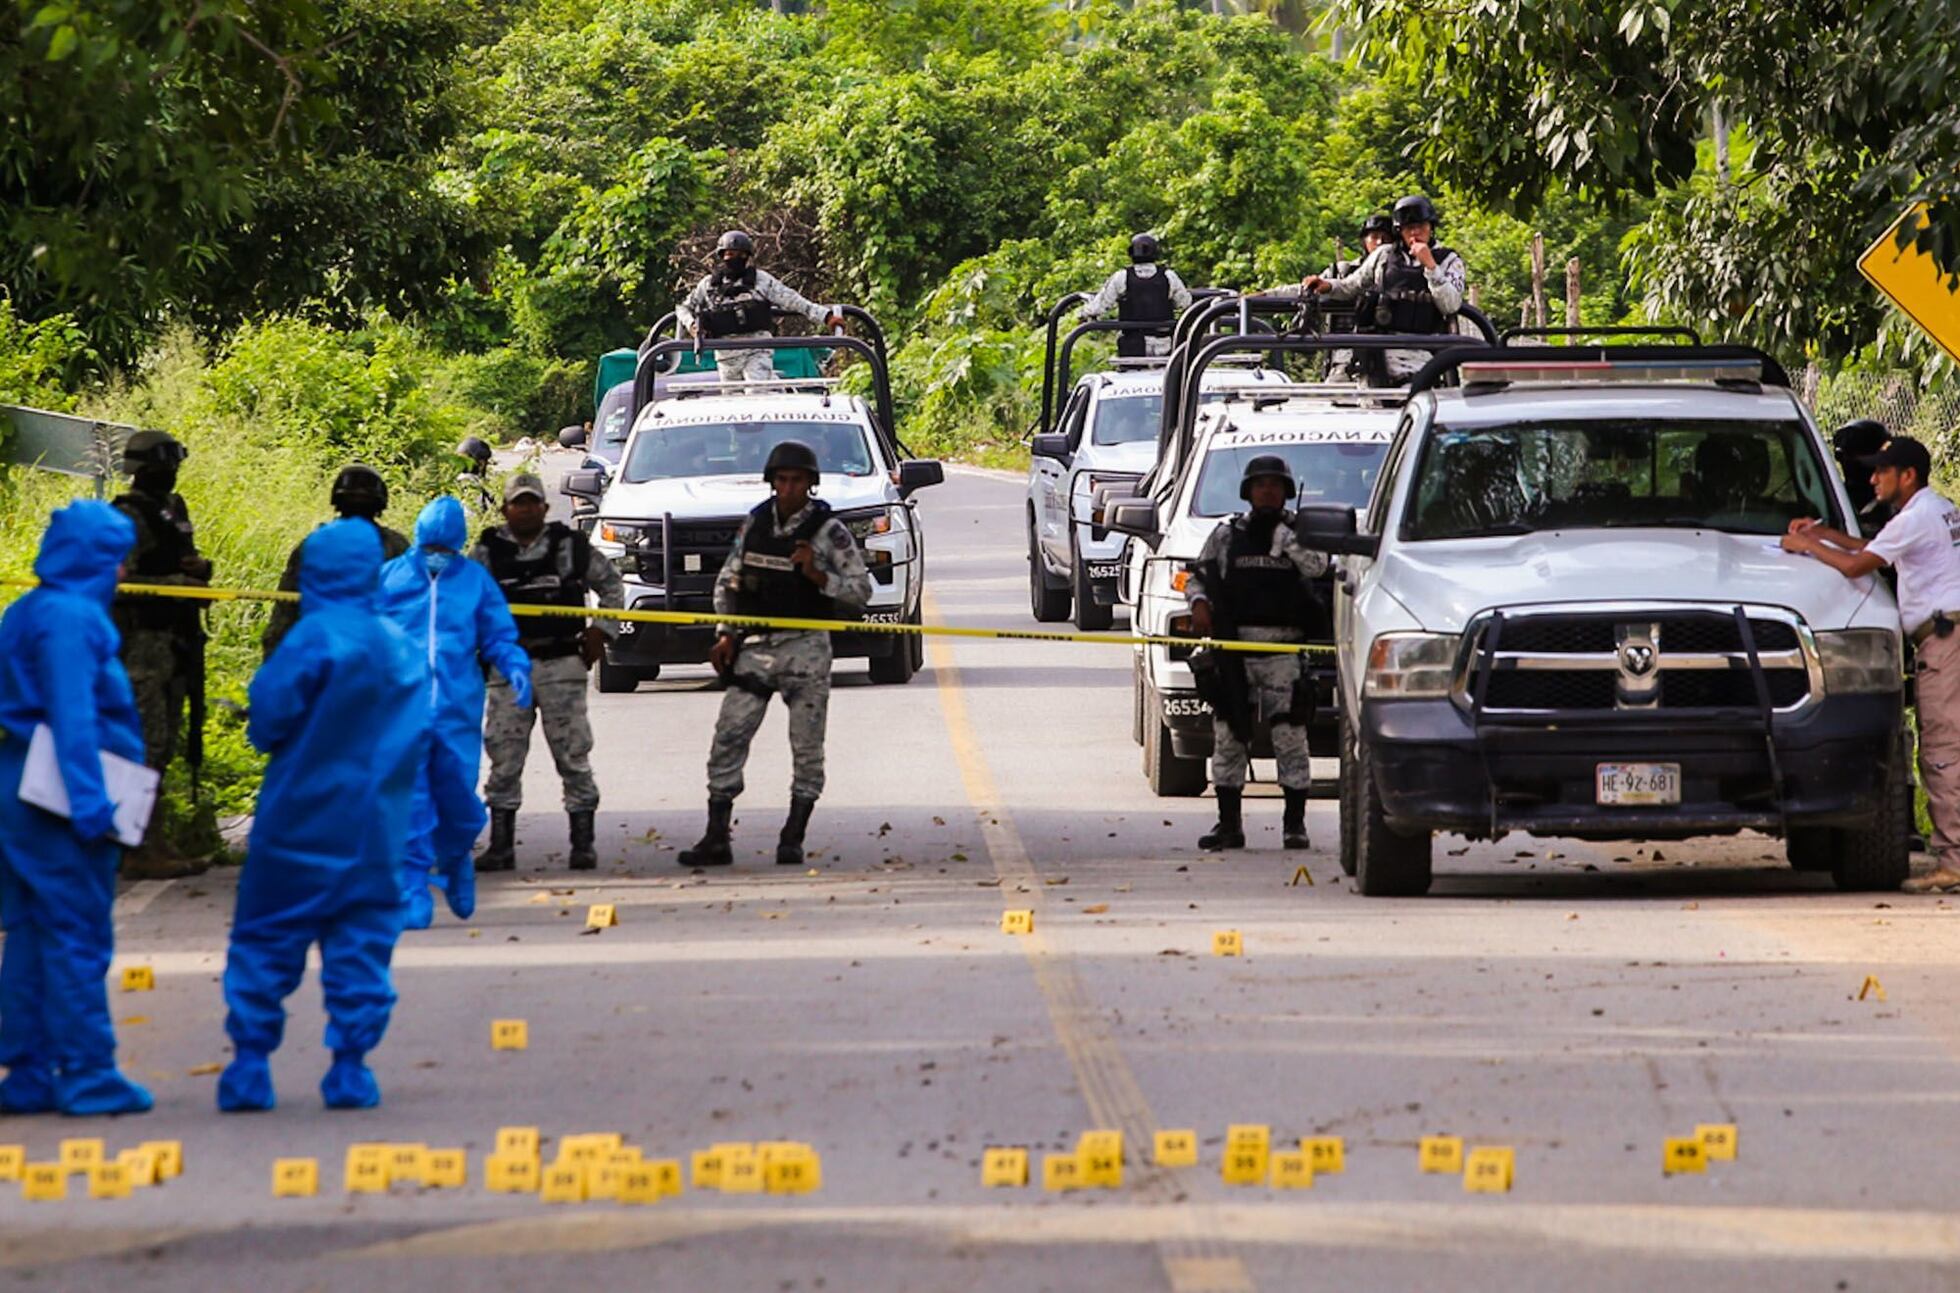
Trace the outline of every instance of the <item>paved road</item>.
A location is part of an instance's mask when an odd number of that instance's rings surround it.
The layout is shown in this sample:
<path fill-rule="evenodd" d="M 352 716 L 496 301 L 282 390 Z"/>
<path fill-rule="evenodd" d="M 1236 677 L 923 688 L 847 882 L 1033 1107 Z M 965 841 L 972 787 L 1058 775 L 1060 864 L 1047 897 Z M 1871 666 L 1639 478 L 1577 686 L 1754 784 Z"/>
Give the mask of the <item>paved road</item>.
<path fill-rule="evenodd" d="M 534 758 L 517 875 L 486 880 L 477 919 L 406 936 L 397 957 L 401 1008 L 376 1064 L 387 1102 L 371 1114 L 326 1113 L 317 1100 L 322 1019 L 310 979 L 275 1067 L 284 1105 L 271 1115 L 218 1117 L 208 1066 L 227 1058 L 218 983 L 232 875 L 130 887 L 119 900 L 119 963 L 155 966 L 156 991 L 115 997 L 127 1066 L 155 1086 L 159 1109 L 144 1120 L 0 1123 L 0 1137 L 48 1158 L 62 1135 L 183 1139 L 187 1176 L 132 1200 L 28 1205 L 0 1192 L 0 1282 L 12 1287 L 277 1290 L 351 1287 L 853 1289 L 1729 1288 L 1747 1271 L 1774 1288 L 1907 1290 L 1960 1287 L 1954 1119 L 1960 1072 L 1953 903 L 1837 894 L 1759 839 L 1635 849 L 1523 840 L 1448 850 L 1429 900 L 1364 900 L 1337 878 L 1332 804 L 1313 805 L 1312 887 L 1287 883 L 1302 858 L 1277 851 L 1277 799 L 1250 804 L 1255 850 L 1220 859 L 1195 852 L 1210 801 L 1155 801 L 1145 789 L 1130 732 L 1127 649 L 935 640 L 910 687 L 874 687 L 848 667 L 832 701 L 830 789 L 813 824 L 810 874 L 768 862 L 788 780 L 780 713 L 758 740 L 731 873 L 690 876 L 672 858 L 701 825 L 703 764 L 717 697 L 689 670 L 631 696 L 594 698 L 603 790 L 601 870 L 575 879 L 562 869 L 563 824 L 542 746 Z M 408 1140 L 470 1148 L 473 1172 L 499 1124 L 621 1133 L 654 1153 L 682 1156 L 717 1140 L 805 1139 L 823 1153 L 824 1190 L 793 1199 L 693 1193 L 653 1208 L 555 1207 L 480 1190 L 344 1196 L 338 1166 L 353 1141 Z M 963 472 L 928 497 L 933 620 L 1025 625 L 1017 484 Z M 1057 1151 L 1090 1127 L 1122 1128 L 1131 1149 L 1126 1188 L 1061 1196 L 979 1188 L 979 1156 L 994 1143 Z M 1346 1137 L 1347 1170 L 1298 1195 L 1223 1186 L 1216 1167 L 1226 1124 Z M 1484 1197 L 1415 1170 L 1417 1137 L 1432 1132 L 1516 1148 L 1516 1189 Z M 1661 1140 L 1708 1121 L 1740 1126 L 1741 1157 L 1700 1177 L 1662 1178 Z M 273 1201 L 266 1185 L 273 1157 L 318 1155 L 322 1197 Z M 1204 1166 L 1157 1171 L 1140 1151 L 1156 1127 L 1197 1130 Z M 529 1051 L 491 1053 L 490 1019 L 528 1019 Z M 1034 909 L 1032 938 L 998 933 L 1003 907 Z M 618 928 L 580 932 L 590 902 L 618 903 Z M 1244 959 L 1210 956 L 1214 931 L 1242 930 Z M 1853 1000 L 1866 973 L 1881 977 L 1887 1000 Z"/>

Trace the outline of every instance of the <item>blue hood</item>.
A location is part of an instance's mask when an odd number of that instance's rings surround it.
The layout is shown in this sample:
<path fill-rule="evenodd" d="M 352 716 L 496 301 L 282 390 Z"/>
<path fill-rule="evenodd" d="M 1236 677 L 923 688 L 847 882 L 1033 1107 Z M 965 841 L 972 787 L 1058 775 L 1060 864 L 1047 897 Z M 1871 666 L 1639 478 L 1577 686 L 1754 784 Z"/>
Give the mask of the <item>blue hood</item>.
<path fill-rule="evenodd" d="M 302 547 L 299 588 L 303 613 L 331 606 L 341 606 L 372 610 L 377 603 L 383 551 L 378 531 L 372 523 L 363 519 L 344 519 L 319 528 L 306 539 Z"/>
<path fill-rule="evenodd" d="M 463 553 L 467 546 L 467 523 L 464 510 L 459 500 L 447 495 L 435 498 L 423 508 L 417 519 L 414 538 L 417 547 L 440 547 Z"/>
<path fill-rule="evenodd" d="M 33 568 L 37 577 L 49 588 L 78 593 L 107 605 L 112 600 L 120 566 L 134 545 L 136 534 L 133 523 L 117 508 L 102 502 L 85 500 L 72 503 L 52 514 Z"/>

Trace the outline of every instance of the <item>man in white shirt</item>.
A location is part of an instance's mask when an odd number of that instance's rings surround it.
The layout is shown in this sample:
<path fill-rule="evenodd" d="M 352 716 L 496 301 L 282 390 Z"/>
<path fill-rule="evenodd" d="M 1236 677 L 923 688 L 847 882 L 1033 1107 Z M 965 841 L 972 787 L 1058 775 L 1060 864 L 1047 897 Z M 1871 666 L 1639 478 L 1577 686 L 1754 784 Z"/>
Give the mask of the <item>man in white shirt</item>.
<path fill-rule="evenodd" d="M 1928 487 L 1932 461 L 1924 444 L 1906 437 L 1893 437 L 1866 459 L 1876 500 L 1893 509 L 1892 519 L 1870 540 L 1854 538 L 1812 520 L 1795 520 L 1781 544 L 1787 550 L 1812 555 L 1854 579 L 1891 565 L 1897 571 L 1901 621 L 1915 648 L 1920 776 L 1929 799 L 1935 870 L 1904 882 L 1906 892 L 1927 893 L 1960 890 L 1960 636 L 1953 633 L 1960 616 L 1960 508 Z"/>

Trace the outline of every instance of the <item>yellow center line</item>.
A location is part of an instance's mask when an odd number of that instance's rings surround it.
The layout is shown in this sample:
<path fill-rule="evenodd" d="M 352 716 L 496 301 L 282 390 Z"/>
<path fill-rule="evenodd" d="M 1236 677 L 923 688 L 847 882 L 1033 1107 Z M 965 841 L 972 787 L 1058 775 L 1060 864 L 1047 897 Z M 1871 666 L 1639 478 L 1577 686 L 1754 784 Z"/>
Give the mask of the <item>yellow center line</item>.
<path fill-rule="evenodd" d="M 1173 1204 L 1178 1194 L 1174 1173 L 1147 1166 L 1158 1124 L 1134 1074 L 1107 1030 L 1070 958 L 1047 937 L 1042 883 L 992 773 L 971 720 L 952 646 L 936 636 L 925 643 L 949 740 L 970 803 L 978 813 L 981 833 L 1004 895 L 1025 887 L 1036 920 L 1032 934 L 1018 935 L 1056 1035 L 1073 1070 L 1095 1127 L 1121 1130 L 1129 1159 L 1137 1165 L 1136 1188 L 1148 1204 Z M 1247 1293 L 1254 1287 L 1243 1263 L 1199 1228 L 1196 1236 L 1159 1238 L 1156 1246 L 1172 1288 L 1179 1293 Z M 922 617 L 937 619 L 936 602 L 929 591 L 922 596 Z"/>

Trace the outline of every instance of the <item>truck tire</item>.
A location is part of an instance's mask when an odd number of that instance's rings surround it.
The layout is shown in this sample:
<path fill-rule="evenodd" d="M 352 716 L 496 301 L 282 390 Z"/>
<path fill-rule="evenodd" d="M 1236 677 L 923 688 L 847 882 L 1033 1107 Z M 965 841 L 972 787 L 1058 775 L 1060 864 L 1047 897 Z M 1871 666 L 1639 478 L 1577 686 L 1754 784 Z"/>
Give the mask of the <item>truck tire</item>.
<path fill-rule="evenodd" d="M 1097 603 L 1094 596 L 1093 581 L 1089 578 L 1087 565 L 1080 554 L 1078 546 L 1071 538 L 1071 577 L 1074 606 L 1074 622 L 1078 630 L 1085 632 L 1105 631 L 1112 626 L 1114 617 L 1113 607 Z"/>
<path fill-rule="evenodd" d="M 1134 743 L 1141 747 L 1145 739 L 1145 706 L 1141 659 L 1133 654 L 1133 673 L 1132 738 Z"/>
<path fill-rule="evenodd" d="M 1352 780 L 1355 871 L 1360 892 L 1369 896 L 1420 896 L 1428 891 L 1432 876 L 1432 836 L 1429 830 L 1407 835 L 1392 828 L 1383 815 L 1380 795 L 1374 779 L 1371 746 L 1357 738 Z"/>
<path fill-rule="evenodd" d="M 916 672 L 913 644 L 921 640 L 917 635 L 907 634 L 896 638 L 888 655 L 869 657 L 868 663 L 871 682 L 882 685 L 902 685 L 908 683 Z M 917 616 L 907 618 L 907 623 L 918 623 Z"/>
<path fill-rule="evenodd" d="M 1160 700 L 1148 706 L 1145 716 L 1144 770 L 1151 792 L 1160 797 L 1192 798 L 1202 795 L 1208 783 L 1208 770 L 1204 760 L 1179 757 L 1175 754 L 1170 731 L 1164 720 Z"/>
<path fill-rule="evenodd" d="M 1834 869 L 1835 859 L 1834 831 L 1827 827 L 1791 827 L 1786 838 L 1786 855 L 1793 870 L 1804 872 L 1826 872 Z"/>
<path fill-rule="evenodd" d="M 597 690 L 603 694 L 623 694 L 635 692 L 640 681 L 658 678 L 659 666 L 640 667 L 614 664 L 602 655 L 594 670 Z"/>
<path fill-rule="evenodd" d="M 1834 849 L 1830 870 L 1837 888 L 1843 891 L 1896 890 L 1910 874 L 1910 847 L 1914 829 L 1910 746 L 1903 737 L 1891 763 L 1881 804 L 1868 826 L 1832 830 Z"/>
<path fill-rule="evenodd" d="M 1033 513 L 1030 509 L 1027 524 L 1028 546 L 1028 573 L 1032 616 L 1037 622 L 1048 623 L 1061 622 L 1068 617 L 1070 609 L 1070 594 L 1067 580 L 1056 580 L 1047 573 L 1041 556 Z"/>
<path fill-rule="evenodd" d="M 1337 787 L 1339 832 L 1338 843 L 1338 858 L 1343 873 L 1351 877 L 1356 874 L 1355 831 L 1356 814 L 1354 792 L 1356 783 L 1355 768 L 1356 758 L 1355 737 L 1344 715 L 1339 723 L 1339 769 Z"/>

